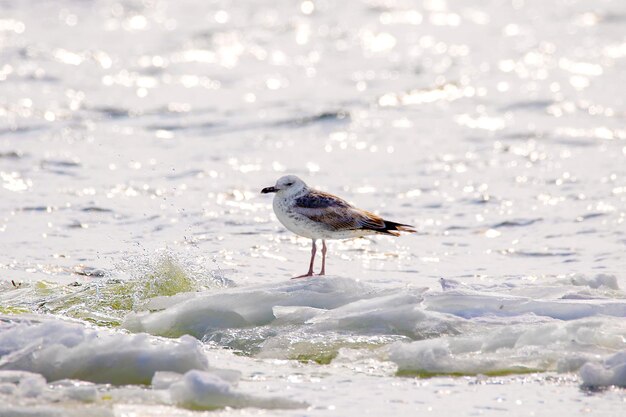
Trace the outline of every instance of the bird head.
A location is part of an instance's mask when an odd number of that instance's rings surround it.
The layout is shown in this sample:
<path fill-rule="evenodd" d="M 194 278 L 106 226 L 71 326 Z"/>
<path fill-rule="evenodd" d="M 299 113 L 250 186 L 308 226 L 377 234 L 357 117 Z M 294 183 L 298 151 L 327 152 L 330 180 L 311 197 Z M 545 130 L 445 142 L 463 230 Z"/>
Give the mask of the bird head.
<path fill-rule="evenodd" d="M 294 175 L 287 175 L 282 177 L 277 180 L 275 185 L 271 187 L 262 188 L 261 193 L 265 194 L 268 193 L 277 193 L 281 194 L 285 193 L 290 194 L 296 194 L 302 190 L 306 188 L 306 185 L 301 179 Z"/>

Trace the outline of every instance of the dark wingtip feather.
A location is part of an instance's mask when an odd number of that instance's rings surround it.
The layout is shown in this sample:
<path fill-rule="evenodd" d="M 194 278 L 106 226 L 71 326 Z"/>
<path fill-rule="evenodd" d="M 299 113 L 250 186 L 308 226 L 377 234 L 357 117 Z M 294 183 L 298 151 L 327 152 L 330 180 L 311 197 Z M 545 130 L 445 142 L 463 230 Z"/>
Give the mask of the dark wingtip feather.
<path fill-rule="evenodd" d="M 378 233 L 387 234 L 395 236 L 400 236 L 400 232 L 416 233 L 417 231 L 414 226 L 383 220 L 384 224 L 384 228 L 371 229 L 377 231 Z"/>

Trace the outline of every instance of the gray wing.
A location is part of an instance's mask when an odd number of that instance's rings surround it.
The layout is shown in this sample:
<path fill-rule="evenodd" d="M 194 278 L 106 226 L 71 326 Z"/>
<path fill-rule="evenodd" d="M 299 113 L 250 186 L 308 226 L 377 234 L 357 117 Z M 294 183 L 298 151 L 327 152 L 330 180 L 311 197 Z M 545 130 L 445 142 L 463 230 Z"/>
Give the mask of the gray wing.
<path fill-rule="evenodd" d="M 331 194 L 313 190 L 295 201 L 294 209 L 301 215 L 331 231 L 368 230 L 381 233 L 397 235 L 396 226 L 403 226 L 395 223 L 388 223 L 379 216 L 367 211 L 354 207 L 344 200 Z"/>
<path fill-rule="evenodd" d="M 349 203 L 342 199 L 331 194 L 313 190 L 295 200 L 295 206 L 299 208 L 312 209 L 317 209 L 339 207 L 345 208 L 352 207 Z"/>
<path fill-rule="evenodd" d="M 328 230 L 333 231 L 364 230 L 373 232 L 398 236 L 400 231 L 412 233 L 416 230 L 409 225 L 388 221 L 373 213 L 354 207 L 344 200 L 331 194 L 317 191 L 309 191 L 311 192 L 295 200 L 294 209 L 298 213 Z"/>

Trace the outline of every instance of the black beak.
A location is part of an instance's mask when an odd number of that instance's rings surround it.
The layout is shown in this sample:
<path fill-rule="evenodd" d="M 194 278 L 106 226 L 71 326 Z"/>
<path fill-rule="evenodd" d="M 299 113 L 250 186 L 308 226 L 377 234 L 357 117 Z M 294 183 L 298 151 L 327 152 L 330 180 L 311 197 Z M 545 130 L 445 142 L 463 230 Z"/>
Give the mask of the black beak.
<path fill-rule="evenodd" d="M 262 189 L 261 192 L 263 194 L 269 193 L 273 193 L 278 191 L 279 190 L 274 187 L 273 186 L 271 187 L 267 187 Z"/>

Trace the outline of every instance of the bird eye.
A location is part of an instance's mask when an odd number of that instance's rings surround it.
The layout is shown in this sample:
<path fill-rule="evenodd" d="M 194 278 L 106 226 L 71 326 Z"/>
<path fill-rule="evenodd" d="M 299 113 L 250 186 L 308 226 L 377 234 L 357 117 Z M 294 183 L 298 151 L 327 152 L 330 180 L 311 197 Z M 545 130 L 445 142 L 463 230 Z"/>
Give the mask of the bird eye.
<path fill-rule="evenodd" d="M 289 182 L 284 185 L 289 186 L 293 185 L 293 182 Z"/>

